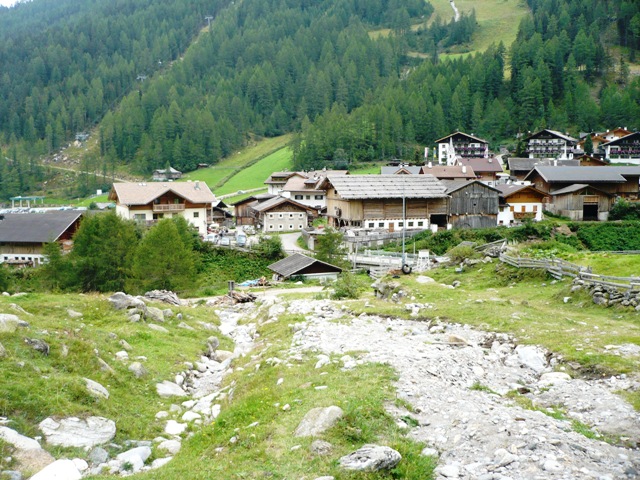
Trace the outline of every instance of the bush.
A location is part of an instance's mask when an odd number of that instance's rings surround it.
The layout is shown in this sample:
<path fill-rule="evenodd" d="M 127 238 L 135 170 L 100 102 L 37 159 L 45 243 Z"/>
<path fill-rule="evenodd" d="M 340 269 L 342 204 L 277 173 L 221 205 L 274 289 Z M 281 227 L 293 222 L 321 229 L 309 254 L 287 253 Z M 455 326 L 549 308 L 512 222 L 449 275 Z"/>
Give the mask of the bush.
<path fill-rule="evenodd" d="M 363 282 L 354 274 L 348 271 L 344 271 L 339 277 L 334 286 L 334 292 L 331 297 L 334 299 L 341 299 L 346 298 L 353 299 L 357 299 L 364 287 Z"/>
<path fill-rule="evenodd" d="M 577 222 L 568 224 L 571 231 L 575 232 L 578 239 L 584 244 L 587 249 L 594 251 L 609 251 L 640 250 L 640 222 L 632 222 Z"/>
<path fill-rule="evenodd" d="M 566 254 L 575 253 L 577 249 L 565 243 L 560 242 L 556 240 L 551 240 L 532 244 L 532 245 L 522 250 L 523 253 L 534 258 L 550 258 Z"/>
<path fill-rule="evenodd" d="M 624 199 L 619 199 L 612 207 L 609 213 L 609 220 L 640 220 L 640 202 L 630 202 Z"/>
<path fill-rule="evenodd" d="M 447 254 L 451 260 L 451 262 L 456 264 L 461 262 L 467 259 L 479 258 L 480 254 L 471 247 L 467 246 L 457 246 L 450 250 Z"/>

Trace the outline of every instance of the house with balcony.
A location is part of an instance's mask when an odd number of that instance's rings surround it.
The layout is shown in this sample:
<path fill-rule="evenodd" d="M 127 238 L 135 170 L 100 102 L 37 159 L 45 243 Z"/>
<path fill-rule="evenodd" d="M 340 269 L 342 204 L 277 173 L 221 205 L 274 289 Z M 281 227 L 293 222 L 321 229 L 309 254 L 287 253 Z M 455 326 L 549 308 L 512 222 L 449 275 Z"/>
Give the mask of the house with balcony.
<path fill-rule="evenodd" d="M 468 158 L 476 157 L 483 158 L 489 158 L 489 145 L 486 140 L 461 132 L 457 131 L 435 141 L 437 145 L 439 163 L 451 166 L 456 164 L 457 157 Z"/>
<path fill-rule="evenodd" d="M 529 158 L 542 158 L 564 160 L 573 159 L 574 154 L 578 151 L 577 146 L 578 140 L 560 132 L 548 129 L 544 129 L 531 135 L 525 140 L 527 144 L 526 152 Z"/>
<path fill-rule="evenodd" d="M 182 216 L 192 225 L 196 228 L 201 235 L 206 235 L 208 222 L 211 217 L 212 205 L 217 199 L 204 182 L 196 182 L 146 183 L 123 182 L 114 184 L 109 194 L 109 199 L 116 203 L 116 212 L 120 217 L 150 225 L 162 218 L 170 218 L 176 216 Z"/>
<path fill-rule="evenodd" d="M 287 182 L 291 177 L 296 176 L 304 176 L 299 172 L 295 172 L 283 171 L 281 172 L 274 172 L 265 180 L 264 184 L 267 185 L 267 193 L 273 195 L 279 195 L 282 191 Z"/>
<path fill-rule="evenodd" d="M 640 165 L 640 132 L 635 132 L 600 145 L 604 151 L 605 159 L 611 163 L 630 163 L 636 165 Z"/>
<path fill-rule="evenodd" d="M 318 211 L 324 210 L 326 206 L 326 191 L 321 186 L 327 175 L 348 175 L 348 170 L 329 170 L 323 169 L 323 170 L 304 172 L 298 172 L 290 177 L 284 186 L 281 190 L 280 195 L 312 208 Z"/>

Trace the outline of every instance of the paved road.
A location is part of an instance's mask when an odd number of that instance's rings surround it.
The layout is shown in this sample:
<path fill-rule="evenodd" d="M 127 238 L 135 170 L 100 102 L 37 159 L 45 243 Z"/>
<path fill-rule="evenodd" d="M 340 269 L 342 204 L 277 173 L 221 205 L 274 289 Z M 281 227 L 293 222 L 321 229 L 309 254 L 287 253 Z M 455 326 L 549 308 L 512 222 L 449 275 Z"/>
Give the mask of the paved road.
<path fill-rule="evenodd" d="M 303 248 L 298 245 L 297 241 L 301 234 L 300 232 L 296 232 L 292 233 L 281 234 L 280 236 L 282 243 L 283 249 L 288 252 L 298 252 L 307 254 L 312 252 Z"/>

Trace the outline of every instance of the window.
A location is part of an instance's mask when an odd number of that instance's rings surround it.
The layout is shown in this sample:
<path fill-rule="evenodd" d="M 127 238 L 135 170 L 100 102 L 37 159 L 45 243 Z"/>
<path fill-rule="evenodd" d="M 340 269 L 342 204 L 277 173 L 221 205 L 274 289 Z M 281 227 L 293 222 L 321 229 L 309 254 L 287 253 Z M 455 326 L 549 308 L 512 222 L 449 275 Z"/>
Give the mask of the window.
<path fill-rule="evenodd" d="M 526 208 L 523 204 L 523 206 L 521 206 L 521 213 L 525 213 L 526 212 Z"/>
<path fill-rule="evenodd" d="M 141 221 L 145 221 L 146 219 L 146 214 L 134 214 L 134 220 L 138 222 Z"/>
<path fill-rule="evenodd" d="M 298 226 L 298 229 L 302 229 L 303 227 L 302 223 L 301 225 L 300 223 Z"/>
<path fill-rule="evenodd" d="M 268 214 L 268 218 L 272 219 L 274 218 L 274 214 L 270 213 Z"/>
<path fill-rule="evenodd" d="M 537 212 L 538 208 L 537 204 L 536 206 L 535 204 L 533 207 L 533 212 Z"/>
<path fill-rule="evenodd" d="M 415 226 L 414 225 L 414 223 L 415 222 L 412 221 L 408 222 L 408 226 L 411 227 Z"/>
<path fill-rule="evenodd" d="M 378 227 L 383 228 L 384 226 L 384 222 L 379 222 L 378 225 Z"/>
<path fill-rule="evenodd" d="M 199 212 L 193 212 L 193 218 L 199 218 Z"/>
<path fill-rule="evenodd" d="M 279 224 L 278 227 L 279 230 L 283 230 L 283 228 L 284 228 L 282 224 Z"/>
<path fill-rule="evenodd" d="M 301 200 L 303 199 L 303 195 L 296 195 L 294 196 L 295 200 Z"/>
<path fill-rule="evenodd" d="M 279 215 L 280 220 L 281 219 L 283 218 L 283 214 L 281 212 Z"/>
<path fill-rule="evenodd" d="M 310 199 L 310 195 L 306 195 L 306 199 L 309 200 Z"/>
<path fill-rule="evenodd" d="M 423 221 L 419 221 L 418 224 L 419 227 L 422 227 L 424 223 Z"/>
<path fill-rule="evenodd" d="M 174 204 L 178 204 L 180 203 L 180 199 L 179 198 L 175 198 L 173 202 Z"/>
<path fill-rule="evenodd" d="M 324 198 L 323 195 L 315 195 L 314 199 L 317 200 L 322 200 Z"/>
<path fill-rule="evenodd" d="M 300 213 L 299 216 L 299 218 L 304 218 L 304 214 L 302 213 Z"/>
<path fill-rule="evenodd" d="M 290 219 L 294 217 L 294 214 L 292 213 L 290 213 L 289 216 Z"/>
<path fill-rule="evenodd" d="M 368 225 L 369 228 L 374 228 L 375 224 L 372 222 L 371 221 Z"/>
<path fill-rule="evenodd" d="M 515 212 L 515 208 L 514 206 L 510 206 L 510 210 L 511 212 Z"/>
<path fill-rule="evenodd" d="M 270 224 L 269 227 L 269 229 L 273 229 L 274 227 L 274 225 Z"/>
<path fill-rule="evenodd" d="M 290 224 L 289 226 L 289 230 L 293 230 L 294 229 L 293 225 Z"/>
<path fill-rule="evenodd" d="M 404 222 L 398 222 L 398 227 L 402 227 L 404 226 Z"/>

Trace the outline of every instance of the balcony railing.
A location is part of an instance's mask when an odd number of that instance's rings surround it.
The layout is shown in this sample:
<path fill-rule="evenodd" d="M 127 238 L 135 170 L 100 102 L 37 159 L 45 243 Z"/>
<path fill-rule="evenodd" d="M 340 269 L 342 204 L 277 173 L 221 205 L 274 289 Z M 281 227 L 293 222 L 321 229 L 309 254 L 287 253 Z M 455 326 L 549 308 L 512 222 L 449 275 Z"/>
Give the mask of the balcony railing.
<path fill-rule="evenodd" d="M 153 207 L 153 212 L 171 212 L 184 211 L 185 209 L 185 204 L 154 204 Z"/>

